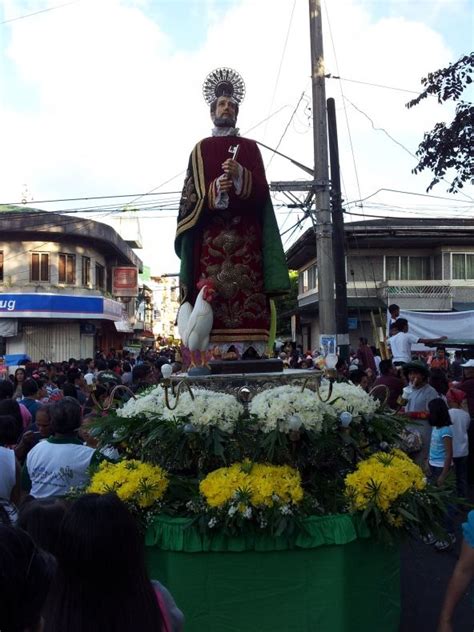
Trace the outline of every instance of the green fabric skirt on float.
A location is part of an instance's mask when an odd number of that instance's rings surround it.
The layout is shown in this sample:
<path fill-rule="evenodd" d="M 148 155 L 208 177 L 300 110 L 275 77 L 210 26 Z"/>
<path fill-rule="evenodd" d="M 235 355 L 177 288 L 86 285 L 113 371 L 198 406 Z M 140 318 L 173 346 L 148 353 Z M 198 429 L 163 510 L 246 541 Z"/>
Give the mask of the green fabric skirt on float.
<path fill-rule="evenodd" d="M 266 534 L 253 537 L 227 537 L 217 533 L 212 536 L 202 536 L 189 518 L 157 516 L 147 532 L 146 540 L 148 565 L 151 577 L 160 581 L 170 590 L 178 606 L 185 614 L 185 632 L 397 632 L 399 627 L 400 599 L 399 548 L 381 545 L 373 540 L 367 530 L 347 514 L 308 518 L 304 520 L 305 532 L 291 537 L 272 537 Z"/>

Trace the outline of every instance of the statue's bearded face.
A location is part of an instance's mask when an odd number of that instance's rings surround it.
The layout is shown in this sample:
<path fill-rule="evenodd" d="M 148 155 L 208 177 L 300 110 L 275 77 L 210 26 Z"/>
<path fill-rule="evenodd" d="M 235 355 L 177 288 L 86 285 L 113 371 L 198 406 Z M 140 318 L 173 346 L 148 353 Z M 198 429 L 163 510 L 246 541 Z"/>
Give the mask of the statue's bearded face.
<path fill-rule="evenodd" d="M 236 104 L 231 97 L 219 96 L 216 103 L 215 111 L 211 113 L 211 117 L 214 123 L 217 127 L 235 127 L 237 116 L 237 109 Z"/>

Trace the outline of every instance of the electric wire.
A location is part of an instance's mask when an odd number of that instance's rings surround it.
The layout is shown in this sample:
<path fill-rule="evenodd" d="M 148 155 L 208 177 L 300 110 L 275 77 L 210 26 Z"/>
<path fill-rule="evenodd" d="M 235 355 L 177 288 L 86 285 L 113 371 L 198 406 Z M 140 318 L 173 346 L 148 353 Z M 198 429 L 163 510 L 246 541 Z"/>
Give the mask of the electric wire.
<path fill-rule="evenodd" d="M 361 203 L 373 197 L 379 193 L 383 191 L 389 192 L 417 196 L 422 197 L 426 197 L 434 199 L 437 199 L 460 202 L 452 197 L 442 196 L 424 193 L 415 192 L 396 189 L 384 187 L 381 187 L 374 192 L 362 198 L 344 203 L 344 205 L 355 203 Z"/>
<path fill-rule="evenodd" d="M 345 78 L 341 77 L 337 75 L 333 75 L 332 73 L 327 73 L 329 74 L 324 75 L 326 79 L 332 79 L 365 85 L 374 87 L 388 89 L 408 93 L 419 95 L 421 91 L 416 91 L 412 90 L 380 84 L 358 80 Z"/>
<path fill-rule="evenodd" d="M 63 198 L 39 200 L 32 200 L 26 204 L 32 203 L 37 204 L 65 202 L 110 199 L 116 199 L 139 196 L 139 197 L 150 196 L 150 195 L 155 196 L 177 194 L 181 194 L 181 191 L 170 191 L 172 192 L 149 193 L 142 193 L 124 194 L 112 195 L 90 196 L 81 197 Z M 25 205 L 23 201 L 18 202 L 6 202 L 0 203 L 0 207 L 4 205 L 6 206 L 13 205 Z"/>
<path fill-rule="evenodd" d="M 380 127 L 376 127 L 374 122 L 372 118 L 365 112 L 344 96 L 343 98 L 356 110 L 365 117 L 369 120 L 374 131 L 380 131 L 384 133 L 388 138 L 399 146 L 413 158 L 418 161 L 417 155 L 410 150 L 404 145 L 399 141 L 392 136 L 385 128 Z M 460 195 L 462 195 L 468 199 L 474 201 L 474 199 L 459 188 L 457 190 Z M 445 177 L 439 178 L 444 182 L 452 186 L 452 183 Z"/>
<path fill-rule="evenodd" d="M 294 0 L 286 35 L 283 47 L 279 65 L 270 104 L 268 112 L 270 113 L 273 107 L 275 97 L 285 56 L 289 37 L 292 25 L 294 13 L 296 5 L 296 0 Z M 263 132 L 264 140 L 266 136 L 267 125 L 266 125 Z"/>
<path fill-rule="evenodd" d="M 38 11 L 8 19 L 0 22 L 0 25 L 2 25 L 31 17 L 44 13 L 53 11 L 76 3 L 81 0 L 72 0 L 69 2 L 65 3 L 51 7 L 46 8 Z"/>
<path fill-rule="evenodd" d="M 279 151 L 278 150 L 281 144 L 296 113 L 302 100 L 306 93 L 303 91 L 295 107 L 285 128 L 277 144 L 275 151 Z M 271 164 L 276 154 L 273 152 L 265 168 L 267 171 Z"/>
<path fill-rule="evenodd" d="M 360 197 L 362 197 L 360 184 L 351 132 L 345 101 L 345 97 L 342 82 L 340 82 L 339 86 L 342 99 L 343 108 L 352 159 L 353 166 L 357 189 Z M 338 74 L 340 76 L 338 57 L 336 50 L 332 29 L 329 11 L 327 3 L 324 4 L 326 16 L 335 63 Z M 369 291 L 365 267 L 365 261 L 361 260 L 361 268 L 364 281 L 366 288 L 367 296 L 369 296 Z M 372 271 L 372 275 L 375 283 L 376 276 L 373 263 L 370 259 L 370 263 Z M 358 248 L 357 242 L 356 247 Z"/>

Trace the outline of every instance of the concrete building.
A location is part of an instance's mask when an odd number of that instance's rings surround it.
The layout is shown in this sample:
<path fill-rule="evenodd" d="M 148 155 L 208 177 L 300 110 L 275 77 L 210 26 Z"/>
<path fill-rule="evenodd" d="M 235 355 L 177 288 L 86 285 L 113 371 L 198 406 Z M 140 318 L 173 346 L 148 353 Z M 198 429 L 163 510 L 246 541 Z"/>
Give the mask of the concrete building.
<path fill-rule="evenodd" d="M 102 223 L 70 215 L 10 207 L 6 209 L 0 207 L 0 354 L 26 354 L 34 361 L 41 359 L 52 361 L 92 356 L 97 349 L 121 348 L 125 339 L 133 330 L 133 313 L 137 291 L 130 287 L 120 301 L 115 294 L 124 294 L 114 286 L 113 277 L 115 267 L 125 273 L 130 269 L 137 274 L 142 267 L 141 261 L 114 229 Z"/>
<path fill-rule="evenodd" d="M 351 345 L 356 346 L 360 335 L 372 339 L 371 311 L 385 310 L 389 304 L 396 303 L 403 309 L 446 312 L 474 309 L 474 219 L 437 218 L 436 219 L 376 220 L 347 223 L 345 229 L 346 277 Z M 319 344 L 318 287 L 316 242 L 313 229 L 309 229 L 290 247 L 286 254 L 289 267 L 298 271 L 299 279 L 298 308 L 298 337 L 304 349 L 317 348 Z"/>
<path fill-rule="evenodd" d="M 153 294 L 154 310 L 154 319 L 153 332 L 157 338 L 179 338 L 178 331 L 175 325 L 177 314 L 179 307 L 179 274 L 165 274 L 160 276 L 152 275 L 148 284 L 152 290 Z"/>

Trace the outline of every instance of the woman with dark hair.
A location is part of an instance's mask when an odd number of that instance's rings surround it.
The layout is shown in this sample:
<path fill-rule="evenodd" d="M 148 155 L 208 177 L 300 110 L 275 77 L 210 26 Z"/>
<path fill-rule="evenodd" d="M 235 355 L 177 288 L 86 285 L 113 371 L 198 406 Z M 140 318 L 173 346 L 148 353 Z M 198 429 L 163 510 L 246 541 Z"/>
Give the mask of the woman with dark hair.
<path fill-rule="evenodd" d="M 37 547 L 29 535 L 20 529 L 0 524 L 0 631 L 5 632 L 40 632 L 42 628 L 42 611 L 48 594 L 55 568 L 54 558 Z"/>
<path fill-rule="evenodd" d="M 33 499 L 23 504 L 20 509 L 17 525 L 29 534 L 37 546 L 48 552 L 56 556 L 57 552 L 57 544 L 60 526 L 66 512 L 67 506 L 66 502 L 58 498 L 46 498 L 42 499 Z"/>
<path fill-rule="evenodd" d="M 13 385 L 14 383 L 14 388 L 13 399 L 18 400 L 16 399 L 21 399 L 23 395 L 22 390 L 23 383 L 26 379 L 26 373 L 24 368 L 19 367 L 15 370 Z"/>
<path fill-rule="evenodd" d="M 58 569 L 51 592 L 52 596 L 46 618 L 46 632 L 128 632 L 135 630 L 142 632 L 176 632 L 182 629 L 183 617 L 169 593 L 157 582 L 151 582 L 146 571 L 143 540 L 133 516 L 115 494 L 88 494 L 75 501 L 66 514 L 61 526 L 57 550 Z"/>

